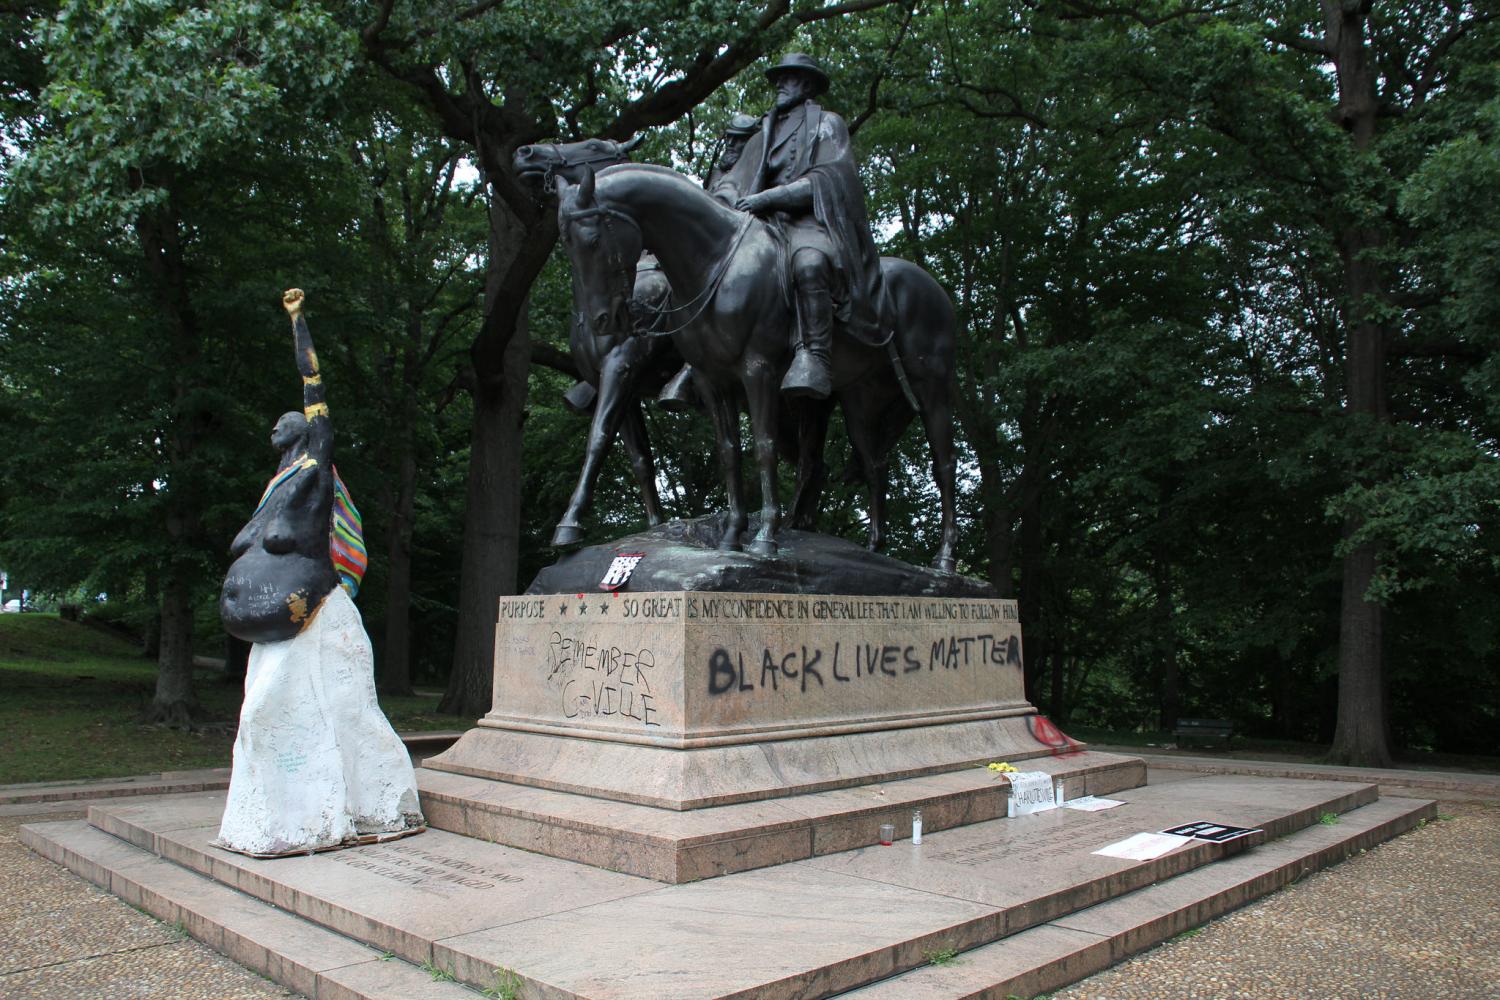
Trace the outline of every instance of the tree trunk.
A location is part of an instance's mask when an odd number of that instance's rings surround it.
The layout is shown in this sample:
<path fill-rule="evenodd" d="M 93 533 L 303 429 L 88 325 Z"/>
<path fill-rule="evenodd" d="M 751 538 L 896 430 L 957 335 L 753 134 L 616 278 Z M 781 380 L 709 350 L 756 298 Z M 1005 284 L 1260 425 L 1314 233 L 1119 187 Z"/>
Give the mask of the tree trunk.
<path fill-rule="evenodd" d="M 152 702 L 146 713 L 148 721 L 164 723 L 175 728 L 190 728 L 200 708 L 193 691 L 193 612 L 190 588 L 178 569 L 167 571 L 160 598 L 161 616 L 160 648 L 156 689 Z"/>
<path fill-rule="evenodd" d="M 1389 767 L 1392 761 L 1388 741 L 1383 663 L 1383 610 L 1379 604 L 1365 600 L 1364 594 L 1376 571 L 1378 555 L 1375 545 L 1359 545 L 1345 558 L 1340 627 L 1338 706 L 1337 723 L 1330 758 L 1337 762 L 1370 767 Z M 1346 533 L 1357 529 L 1357 521 L 1352 518 L 1346 523 Z"/>
<path fill-rule="evenodd" d="M 413 520 L 417 471 L 411 422 L 406 422 L 401 430 L 396 463 L 396 487 L 392 506 L 392 520 L 387 559 L 387 591 L 385 640 L 378 672 L 379 689 L 386 694 L 412 695 L 410 663 L 410 624 Z"/>
<path fill-rule="evenodd" d="M 1053 722 L 1060 726 L 1068 724 L 1071 711 L 1067 689 L 1067 660 L 1064 654 L 1063 643 L 1054 638 L 1049 651 L 1050 669 L 1050 696 L 1048 706 L 1048 712 Z"/>
<path fill-rule="evenodd" d="M 232 636 L 226 636 L 226 653 L 223 679 L 225 684 L 243 686 L 248 670 L 248 661 L 252 644 Z"/>
<path fill-rule="evenodd" d="M 137 219 L 136 232 L 153 287 L 174 368 L 170 416 L 161 433 L 164 464 L 162 476 L 170 485 L 165 495 L 164 529 L 170 557 L 162 576 L 157 688 L 146 715 L 149 720 L 189 729 L 200 710 L 192 685 L 193 635 L 193 580 L 197 577 L 190 553 L 201 549 L 201 499 L 204 486 L 194 465 L 195 454 L 211 422 L 196 381 L 201 350 L 200 329 L 192 302 L 180 218 L 171 198 L 166 204 L 147 210 Z"/>
<path fill-rule="evenodd" d="M 986 551 L 988 558 L 988 578 L 997 595 L 1004 599 L 1014 599 L 1016 590 L 1014 576 L 1012 515 L 997 462 L 983 462 L 981 466 L 981 495 L 985 501 L 982 517 Z"/>
<path fill-rule="evenodd" d="M 1164 553 L 1158 551 L 1153 561 L 1154 590 L 1157 638 L 1154 644 L 1160 664 L 1159 708 L 1158 727 L 1163 733 L 1174 730 L 1181 711 L 1179 670 L 1176 655 L 1175 628 L 1170 566 Z M 1158 516 L 1159 529 L 1165 531 L 1164 517 Z"/>
<path fill-rule="evenodd" d="M 522 434 L 530 344 L 526 321 L 520 320 L 505 353 L 505 366 L 498 379 L 478 381 L 474 394 L 474 420 L 469 468 L 457 631 L 450 682 L 438 710 L 445 713 L 478 717 L 491 708 L 494 661 L 494 635 L 499 597 L 516 592 L 520 517 Z"/>
<path fill-rule="evenodd" d="M 1044 540 L 1041 503 L 1042 451 L 1040 424 L 1040 393 L 1029 387 L 1023 401 L 1020 429 L 1023 460 L 1018 486 L 1020 523 L 1020 556 L 1019 609 L 1022 631 L 1026 697 L 1035 705 L 1039 699 L 1044 668 L 1049 652 L 1048 631 L 1043 608 Z"/>
<path fill-rule="evenodd" d="M 531 345 L 525 310 L 528 292 L 550 255 L 557 238 L 556 214 L 543 211 L 526 220 L 517 216 L 494 189 L 501 170 L 507 170 L 511 148 L 492 150 L 483 157 L 490 180 L 489 236 L 484 319 L 470 353 L 474 374 L 473 391 L 474 419 L 467 481 L 463 555 L 460 576 L 459 610 L 449 682 L 438 711 L 476 717 L 488 711 L 492 701 L 494 637 L 499 597 L 515 593 L 520 525 L 522 438 Z"/>
<path fill-rule="evenodd" d="M 1388 766 L 1390 762 L 1384 690 L 1383 607 L 1365 598 L 1378 566 L 1380 552 L 1373 542 L 1362 543 L 1344 556 L 1340 622 L 1338 715 L 1331 760 L 1366 766 Z M 1345 415 L 1353 434 L 1362 434 L 1369 422 L 1384 423 L 1389 420 L 1385 368 L 1389 334 L 1373 313 L 1385 298 L 1378 257 L 1385 244 L 1384 233 L 1356 218 L 1347 220 L 1336 235 L 1343 266 L 1347 336 L 1345 348 Z M 1368 5 L 1325 1 L 1326 46 L 1334 62 L 1339 88 L 1338 120 L 1358 153 L 1368 154 L 1374 146 L 1379 110 L 1377 70 L 1366 47 Z M 1360 528 L 1360 520 L 1352 515 L 1345 523 L 1345 539 Z"/>

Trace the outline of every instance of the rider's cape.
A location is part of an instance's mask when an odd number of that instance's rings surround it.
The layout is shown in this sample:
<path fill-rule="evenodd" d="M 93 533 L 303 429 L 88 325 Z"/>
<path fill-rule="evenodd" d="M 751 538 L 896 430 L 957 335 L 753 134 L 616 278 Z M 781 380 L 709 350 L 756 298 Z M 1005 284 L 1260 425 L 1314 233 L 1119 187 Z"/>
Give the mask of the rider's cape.
<path fill-rule="evenodd" d="M 883 300 L 879 255 L 872 237 L 864 200 L 864 192 L 855 165 L 847 125 L 840 116 L 809 100 L 791 114 L 803 116 L 799 134 L 812 138 L 799 143 L 797 159 L 785 182 L 809 178 L 814 196 L 814 217 L 833 245 L 837 258 L 834 263 L 847 281 L 847 295 L 838 304 L 838 319 L 843 330 L 863 342 L 879 346 L 889 340 L 880 316 Z M 751 138 L 727 180 L 744 196 L 760 191 L 767 153 L 763 129 Z"/>

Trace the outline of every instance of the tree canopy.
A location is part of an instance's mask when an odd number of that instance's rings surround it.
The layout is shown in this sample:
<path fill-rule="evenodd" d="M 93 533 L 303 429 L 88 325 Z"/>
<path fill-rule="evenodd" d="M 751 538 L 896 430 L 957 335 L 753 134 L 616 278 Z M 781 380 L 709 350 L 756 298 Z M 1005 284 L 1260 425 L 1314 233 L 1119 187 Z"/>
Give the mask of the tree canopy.
<path fill-rule="evenodd" d="M 1405 747 L 1479 751 L 1500 719 L 1496 497 L 1500 495 L 1500 25 L 1474 0 L 1345 3 L 926 0 L 499 3 L 36 1 L 0 13 L 9 44 L 0 60 L 0 412 L 12 434 L 0 462 L 0 563 L 35 590 L 107 592 L 159 640 L 158 716 L 192 721 L 192 648 L 215 643 L 213 603 L 233 533 L 270 467 L 269 424 L 296 401 L 276 295 L 292 283 L 306 288 L 338 426 L 341 471 L 365 509 L 373 564 L 364 602 L 384 687 L 447 682 L 447 708 L 476 715 L 488 707 L 493 605 L 556 556 L 545 544 L 581 461 L 584 419 L 566 411 L 570 286 L 551 204 L 512 174 L 511 155 L 523 143 L 646 134 L 636 157 L 703 174 L 728 116 L 769 104 L 760 69 L 787 48 L 813 52 L 834 78 L 824 102 L 850 121 L 882 250 L 923 264 L 960 308 L 961 567 L 1021 603 L 1029 696 L 1061 723 L 1168 728 L 1179 715 L 1229 715 L 1247 731 L 1326 742 L 1341 759 L 1380 764 Z M 647 409 L 665 505 L 674 517 L 711 511 L 723 496 L 701 427 L 683 416 Z M 935 547 L 936 501 L 919 432 L 902 440 L 892 474 L 890 551 L 922 563 Z M 589 530 L 603 538 L 643 524 L 628 466 L 611 458 Z M 857 535 L 864 508 L 836 425 L 824 529 Z"/>

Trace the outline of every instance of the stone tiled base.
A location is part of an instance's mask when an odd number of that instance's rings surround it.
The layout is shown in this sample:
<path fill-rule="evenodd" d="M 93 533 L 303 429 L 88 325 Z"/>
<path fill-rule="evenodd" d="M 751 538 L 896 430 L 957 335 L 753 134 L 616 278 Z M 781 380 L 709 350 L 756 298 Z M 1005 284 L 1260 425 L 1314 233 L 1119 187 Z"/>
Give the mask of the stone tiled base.
<path fill-rule="evenodd" d="M 141 850 L 81 822 L 63 822 L 21 828 L 21 838 L 24 844 L 114 893 L 128 903 L 180 928 L 233 960 L 310 998 L 348 1000 L 463 1000 L 475 994 L 453 982 L 437 982 L 415 966 L 383 957 L 380 951 L 277 908 Z"/>
<path fill-rule="evenodd" d="M 1028 707 L 1005 717 L 727 745 L 674 748 L 529 732 L 480 723 L 447 751 L 423 762 L 429 769 L 667 809 L 685 810 L 768 799 L 952 771 L 995 760 L 1018 762 L 1052 755 L 1057 749 L 1033 736 L 1034 729 L 1055 732 Z M 1071 743 L 1069 750 L 1085 749 L 1084 743 Z"/>
<path fill-rule="evenodd" d="M 416 968 L 423 963 L 483 990 L 510 976 L 527 998 L 813 998 L 857 989 L 870 996 L 937 997 L 1031 995 L 1091 973 L 1124 955 L 1410 827 L 1433 812 L 1432 803 L 1376 799 L 1371 785 L 1207 776 L 1125 791 L 1123 807 L 1095 815 L 1063 810 L 1010 820 L 991 820 L 930 834 L 920 846 L 867 847 L 685 885 L 666 885 L 440 832 L 308 858 L 255 861 L 207 846 L 216 826 L 216 794 L 106 804 L 92 809 L 94 828 L 81 823 L 40 824 L 23 830 L 26 844 L 271 977 L 313 998 L 470 997 Z M 1149 863 L 1108 859 L 1091 851 L 1131 833 L 1201 819 L 1262 827 L 1267 831 L 1233 847 L 1191 844 Z M 950 949 L 966 952 L 961 963 L 929 966 L 928 955 Z M 1346 812 L 1337 826 L 1316 823 L 1324 812 Z"/>
<path fill-rule="evenodd" d="M 1004 817 L 1010 785 L 980 766 L 963 770 L 776 799 L 677 811 L 423 769 L 417 773 L 425 815 L 435 828 L 671 883 L 681 883 L 824 855 L 878 843 L 880 824 L 892 823 L 903 837 L 909 835 L 913 809 L 922 810 L 925 830 L 932 832 Z M 1138 759 L 1093 751 L 1026 761 L 1025 769 L 1046 771 L 1064 783 L 1067 796 L 1106 795 L 1144 785 L 1147 772 Z"/>
<path fill-rule="evenodd" d="M 1096 973 L 1120 961 L 1359 852 L 1405 832 L 1436 816 L 1434 802 L 1388 797 L 1345 814 L 1335 826 L 1317 824 L 1240 855 L 1071 914 L 965 953 L 952 963 L 925 966 L 846 994 L 859 1000 L 909 1000 L 915 996 L 935 1000 L 993 1000 L 1043 995 Z"/>

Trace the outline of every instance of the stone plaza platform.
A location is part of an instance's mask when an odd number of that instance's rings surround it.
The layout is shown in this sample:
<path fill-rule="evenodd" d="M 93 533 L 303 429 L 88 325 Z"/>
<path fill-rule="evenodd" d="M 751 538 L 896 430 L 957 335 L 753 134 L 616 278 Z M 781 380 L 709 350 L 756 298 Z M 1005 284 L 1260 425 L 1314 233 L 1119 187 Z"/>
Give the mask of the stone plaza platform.
<path fill-rule="evenodd" d="M 1380 798 L 1371 783 L 1171 774 L 1153 784 L 1140 758 L 1092 750 L 1063 735 L 1024 700 L 1016 603 L 976 596 L 676 592 L 529 594 L 500 604 L 493 706 L 477 726 L 416 772 L 429 831 L 413 838 L 308 856 L 259 861 L 212 847 L 224 805 L 223 791 L 95 803 L 86 820 L 23 827 L 23 843 L 261 973 L 312 998 L 381 1000 L 489 995 L 554 999 L 822 998 L 852 991 L 895 997 L 1029 996 L 1064 984 L 1434 816 L 1432 802 Z M 998 760 L 1047 775 L 1065 797 L 1108 796 L 1124 803 L 1101 813 L 1062 809 L 1006 819 L 1011 784 L 984 766 Z M 1093 853 L 1124 838 L 1202 819 L 1260 831 L 1226 845 L 1194 840 L 1146 862 Z M 913 809 L 923 812 L 925 842 L 910 842 Z M 882 823 L 898 830 L 895 844 L 880 845 Z M 962 952 L 960 966 L 934 963 Z"/>
<path fill-rule="evenodd" d="M 1370 784 L 1228 776 L 1172 776 L 1169 781 L 1116 793 L 1126 804 L 1103 813 L 1058 810 L 1012 819 L 995 818 L 925 835 L 924 842 L 855 848 L 697 882 L 673 885 L 436 830 L 403 841 L 305 857 L 260 861 L 212 849 L 223 793 L 122 800 L 91 806 L 88 820 L 23 827 L 24 843 L 235 959 L 308 997 L 377 1000 L 474 996 L 454 982 L 528 998 L 808 998 L 841 995 L 940 998 L 1030 996 L 1054 989 L 1434 817 L 1432 802 L 1380 798 Z M 1091 853 L 1130 834 L 1202 819 L 1264 829 L 1264 833 L 1226 846 L 1195 842 L 1152 861 L 1125 861 Z M 960 961 L 933 964 L 955 952 Z"/>

